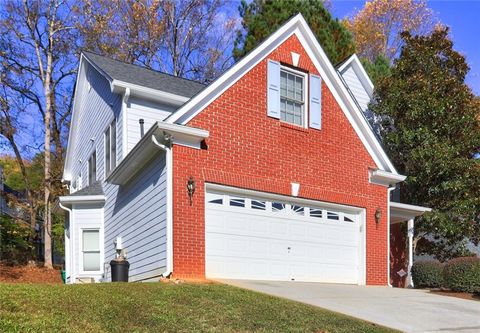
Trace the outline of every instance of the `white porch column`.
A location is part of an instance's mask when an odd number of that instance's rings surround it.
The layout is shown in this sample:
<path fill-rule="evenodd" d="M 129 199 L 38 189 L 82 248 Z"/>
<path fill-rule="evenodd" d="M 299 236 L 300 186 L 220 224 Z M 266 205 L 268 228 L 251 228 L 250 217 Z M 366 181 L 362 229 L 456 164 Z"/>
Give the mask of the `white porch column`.
<path fill-rule="evenodd" d="M 410 219 L 409 221 L 408 219 L 408 227 L 407 231 L 408 239 L 408 274 L 407 279 L 408 287 L 414 288 L 413 280 L 411 274 L 411 269 L 413 265 L 413 245 L 414 225 L 414 219 Z"/>

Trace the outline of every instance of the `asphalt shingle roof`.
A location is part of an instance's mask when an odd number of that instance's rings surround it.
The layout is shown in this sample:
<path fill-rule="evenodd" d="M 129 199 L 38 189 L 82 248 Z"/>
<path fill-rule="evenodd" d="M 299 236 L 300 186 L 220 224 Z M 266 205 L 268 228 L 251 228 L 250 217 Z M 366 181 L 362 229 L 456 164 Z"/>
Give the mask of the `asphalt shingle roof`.
<path fill-rule="evenodd" d="M 83 54 L 101 70 L 112 79 L 127 82 L 133 84 L 174 94 L 190 98 L 206 87 L 204 84 L 195 81 L 173 76 L 172 75 L 148 69 L 144 67 L 123 62 L 116 60 L 87 51 L 83 51 Z"/>
<path fill-rule="evenodd" d="M 79 196 L 98 195 L 104 195 L 102 184 L 99 182 L 95 182 L 90 185 L 69 195 L 70 196 Z"/>

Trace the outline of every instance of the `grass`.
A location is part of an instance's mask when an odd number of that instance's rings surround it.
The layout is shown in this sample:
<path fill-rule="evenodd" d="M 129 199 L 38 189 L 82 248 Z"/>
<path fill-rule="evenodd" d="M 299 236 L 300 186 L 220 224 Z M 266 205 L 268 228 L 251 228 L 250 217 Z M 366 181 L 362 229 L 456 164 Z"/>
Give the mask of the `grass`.
<path fill-rule="evenodd" d="M 108 284 L 73 285 L 50 285 L 0 284 L 0 332 L 350 332 L 393 332 L 395 331 L 343 315 L 303 304 L 220 284 L 179 284 L 147 283 L 131 284 L 112 283 Z"/>

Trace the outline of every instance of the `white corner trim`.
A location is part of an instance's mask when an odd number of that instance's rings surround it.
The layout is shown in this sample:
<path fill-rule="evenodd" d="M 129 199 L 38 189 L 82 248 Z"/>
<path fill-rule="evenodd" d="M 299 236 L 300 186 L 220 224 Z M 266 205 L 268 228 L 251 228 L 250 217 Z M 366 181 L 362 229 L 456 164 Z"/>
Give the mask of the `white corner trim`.
<path fill-rule="evenodd" d="M 79 196 L 72 195 L 70 196 L 63 196 L 59 197 L 60 202 L 61 204 L 82 203 L 94 203 L 96 202 L 101 203 L 105 202 L 105 196 L 103 195 L 85 195 Z"/>
<path fill-rule="evenodd" d="M 392 287 L 392 285 L 390 281 L 391 280 L 390 276 L 391 272 L 390 265 L 390 253 L 391 253 L 390 249 L 391 245 L 390 238 L 390 231 L 391 227 L 390 226 L 391 223 L 390 218 L 390 204 L 391 192 L 396 188 L 394 187 L 389 187 L 391 188 L 387 188 L 387 254 L 386 252 L 387 260 L 387 285 L 388 287 Z"/>
<path fill-rule="evenodd" d="M 292 52 L 291 53 L 291 54 L 293 66 L 298 67 L 299 59 L 300 59 L 300 55 L 298 53 Z"/>
<path fill-rule="evenodd" d="M 376 169 L 370 169 L 369 172 L 369 179 L 370 183 L 371 183 L 388 187 L 392 186 L 400 182 L 402 182 L 407 178 L 406 176 L 385 171 Z"/>
<path fill-rule="evenodd" d="M 161 150 L 165 151 L 166 155 L 166 171 L 167 175 L 166 186 L 167 205 L 166 210 L 166 231 L 167 253 L 166 272 L 162 275 L 167 278 L 173 271 L 173 159 L 171 147 L 159 143 L 153 134 L 151 137 L 153 143 Z"/>

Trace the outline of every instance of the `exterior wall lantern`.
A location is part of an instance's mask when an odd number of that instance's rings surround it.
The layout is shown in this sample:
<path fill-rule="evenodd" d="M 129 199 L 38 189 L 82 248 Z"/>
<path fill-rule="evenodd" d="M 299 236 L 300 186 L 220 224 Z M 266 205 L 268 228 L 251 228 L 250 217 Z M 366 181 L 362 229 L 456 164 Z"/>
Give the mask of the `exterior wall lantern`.
<path fill-rule="evenodd" d="M 382 216 L 382 210 L 379 208 L 377 208 L 374 215 L 376 223 L 379 224 L 380 221 Z"/>
<path fill-rule="evenodd" d="M 193 201 L 193 195 L 195 191 L 196 187 L 196 183 L 193 177 L 194 176 L 190 176 L 187 182 L 187 190 L 190 202 L 190 205 L 192 205 Z"/>

